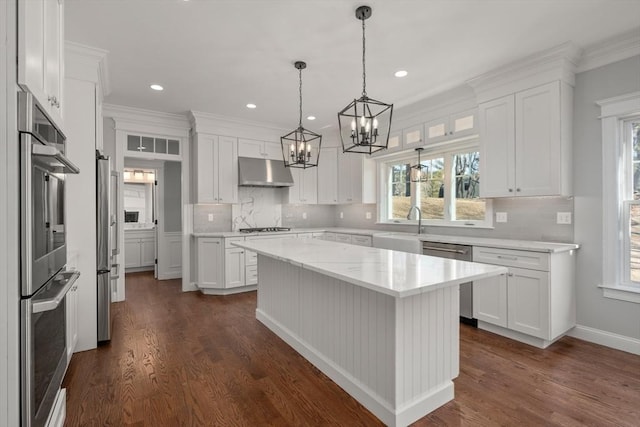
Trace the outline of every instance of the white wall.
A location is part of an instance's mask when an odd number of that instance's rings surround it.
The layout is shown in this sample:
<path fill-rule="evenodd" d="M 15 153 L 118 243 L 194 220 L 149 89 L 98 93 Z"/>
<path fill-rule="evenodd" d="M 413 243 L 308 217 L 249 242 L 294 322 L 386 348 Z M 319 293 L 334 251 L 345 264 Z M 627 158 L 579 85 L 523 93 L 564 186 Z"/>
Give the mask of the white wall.
<path fill-rule="evenodd" d="M 0 426 L 19 426 L 20 407 L 19 394 L 19 244 L 18 238 L 19 224 L 18 151 L 16 117 L 17 106 L 16 51 L 16 1 L 2 1 L 0 5 L 0 237 Z"/>
<path fill-rule="evenodd" d="M 575 215 L 574 230 L 575 242 L 582 246 L 577 253 L 577 324 L 587 327 L 640 340 L 640 305 L 628 302 L 604 298 L 602 290 L 597 287 L 602 282 L 602 231 L 603 227 L 602 204 L 602 139 L 601 123 L 599 119 L 600 109 L 595 102 L 604 99 L 640 90 L 640 56 L 631 58 L 581 73 L 577 75 L 574 96 L 574 203 Z"/>

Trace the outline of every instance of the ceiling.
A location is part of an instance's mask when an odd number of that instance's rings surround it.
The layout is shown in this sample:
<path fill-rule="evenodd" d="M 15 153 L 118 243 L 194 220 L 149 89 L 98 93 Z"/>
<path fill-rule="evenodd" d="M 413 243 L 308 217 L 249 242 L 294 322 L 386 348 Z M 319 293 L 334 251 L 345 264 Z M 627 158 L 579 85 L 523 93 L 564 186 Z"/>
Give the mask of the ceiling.
<path fill-rule="evenodd" d="M 288 128 L 296 128 L 298 120 L 298 72 L 292 64 L 297 60 L 307 61 L 308 67 L 303 72 L 304 116 L 313 115 L 318 118 L 313 122 L 303 119 L 304 127 L 318 131 L 337 126 L 337 112 L 362 93 L 361 23 L 354 16 L 355 8 L 363 4 L 371 6 L 374 14 L 366 22 L 367 56 L 367 93 L 372 98 L 402 106 L 461 84 L 467 80 L 515 60 L 569 41 L 582 48 L 638 27 L 640 0 L 412 0 L 180 0 L 66 0 L 65 5 L 65 36 L 67 40 L 109 51 L 108 66 L 111 91 L 105 99 L 107 103 L 172 113 L 183 113 L 190 110 L 226 116 Z M 161 84 L 166 89 L 159 93 L 148 88 L 153 83 Z M 394 72 L 401 69 L 408 70 L 408 77 L 396 78 Z M 257 109 L 246 109 L 247 102 L 257 104 Z"/>

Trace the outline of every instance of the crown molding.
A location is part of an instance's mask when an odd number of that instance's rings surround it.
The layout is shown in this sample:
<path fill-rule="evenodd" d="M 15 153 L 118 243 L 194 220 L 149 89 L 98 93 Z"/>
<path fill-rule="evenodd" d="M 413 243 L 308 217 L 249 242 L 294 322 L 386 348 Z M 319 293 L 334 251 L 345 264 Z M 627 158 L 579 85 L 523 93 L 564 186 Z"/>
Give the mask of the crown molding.
<path fill-rule="evenodd" d="M 586 71 L 635 56 L 640 55 L 640 26 L 630 31 L 604 40 L 590 46 L 586 47 L 576 69 L 578 73 Z"/>
<path fill-rule="evenodd" d="M 84 45 L 75 42 L 65 41 L 65 77 L 90 81 L 96 83 L 100 86 L 103 97 L 108 95 L 111 90 L 110 80 L 108 68 L 108 51 L 102 49 Z"/>
<path fill-rule="evenodd" d="M 194 111 L 188 111 L 189 121 L 194 132 L 220 135 L 233 136 L 241 138 L 254 139 L 269 141 L 279 141 L 281 135 L 287 132 L 288 129 L 264 122 L 249 121 L 232 117 L 209 113 Z"/>
<path fill-rule="evenodd" d="M 115 130 L 128 130 L 149 131 L 146 129 L 155 129 L 155 133 L 168 134 L 180 137 L 188 137 L 191 125 L 186 115 L 161 112 L 132 107 L 109 104 L 102 104 L 103 117 L 108 117 L 113 119 L 116 125 Z"/>
<path fill-rule="evenodd" d="M 515 61 L 465 82 L 476 91 L 478 102 L 483 102 L 525 89 L 557 80 L 563 81 L 574 87 L 576 66 L 583 51 L 571 42 L 567 42 L 562 44 Z"/>

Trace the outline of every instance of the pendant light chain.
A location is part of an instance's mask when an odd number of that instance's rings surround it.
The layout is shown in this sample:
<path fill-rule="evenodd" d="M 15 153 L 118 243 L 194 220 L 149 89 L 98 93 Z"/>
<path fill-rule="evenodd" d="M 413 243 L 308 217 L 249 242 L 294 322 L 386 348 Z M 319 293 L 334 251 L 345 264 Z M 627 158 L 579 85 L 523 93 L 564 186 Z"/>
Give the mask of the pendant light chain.
<path fill-rule="evenodd" d="M 367 96 L 366 89 L 366 72 L 365 55 L 366 51 L 365 46 L 365 19 L 362 19 L 362 61 L 363 71 L 362 75 L 363 79 L 363 89 L 362 93 L 365 98 Z"/>
<path fill-rule="evenodd" d="M 302 128 L 302 70 L 300 67 L 299 72 L 299 128 Z"/>

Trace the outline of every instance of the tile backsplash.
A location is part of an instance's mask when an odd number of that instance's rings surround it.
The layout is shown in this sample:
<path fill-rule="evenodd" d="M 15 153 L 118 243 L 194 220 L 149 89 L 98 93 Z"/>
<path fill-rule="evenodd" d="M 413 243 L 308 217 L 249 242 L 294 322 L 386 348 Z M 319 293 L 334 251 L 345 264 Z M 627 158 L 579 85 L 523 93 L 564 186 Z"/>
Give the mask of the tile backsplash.
<path fill-rule="evenodd" d="M 240 203 L 232 205 L 232 216 L 231 229 L 235 231 L 241 228 L 268 227 L 282 226 L 282 203 L 285 192 L 289 189 L 275 188 L 247 187 L 239 187 L 239 199 Z"/>

